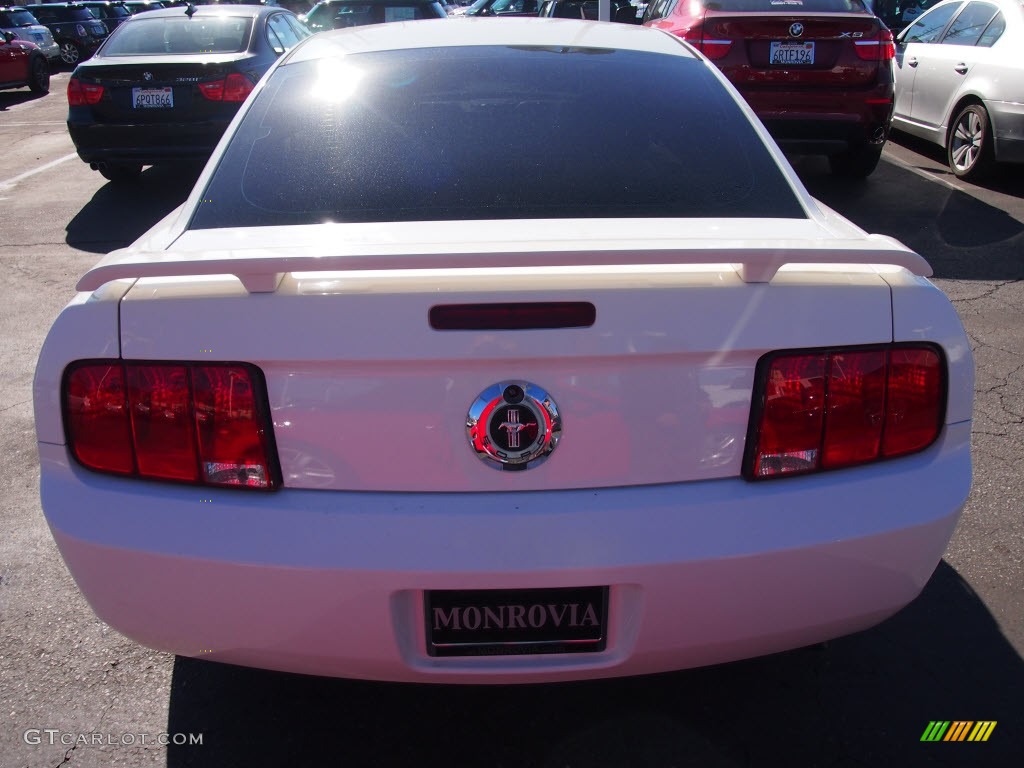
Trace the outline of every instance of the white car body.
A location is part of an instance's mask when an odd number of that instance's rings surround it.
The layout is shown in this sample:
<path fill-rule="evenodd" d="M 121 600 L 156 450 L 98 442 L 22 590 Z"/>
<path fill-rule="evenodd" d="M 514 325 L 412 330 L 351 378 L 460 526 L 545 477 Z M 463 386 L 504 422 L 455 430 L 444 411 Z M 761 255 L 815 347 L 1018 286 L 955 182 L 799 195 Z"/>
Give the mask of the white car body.
<path fill-rule="evenodd" d="M 939 562 L 969 491 L 973 364 L 968 340 L 948 299 L 927 280 L 927 262 L 891 238 L 867 234 L 811 198 L 747 108 L 742 105 L 806 211 L 806 219 L 551 219 L 331 224 L 190 230 L 189 219 L 246 109 L 236 118 L 188 201 L 129 248 L 110 254 L 80 281 L 78 294 L 58 318 L 42 350 L 34 386 L 43 509 L 67 565 L 99 617 L 139 643 L 178 654 L 292 672 L 408 682 L 541 682 L 640 674 L 718 663 L 806 645 L 873 626 L 918 595 Z M 247 361 L 264 374 L 283 485 L 271 493 L 172 484 L 100 474 L 81 467 L 68 450 L 60 383 L 69 363 L 90 359 Z M 937 442 L 913 455 L 840 470 L 756 483 L 741 477 L 756 363 L 766 351 L 927 341 L 940 347 L 948 365 L 946 412 Z M 427 652 L 429 590 L 525 590 L 606 586 L 607 631 L 601 651 L 443 657 Z M 696 55 L 669 35 L 629 26 L 542 20 L 392 24 L 314 36 L 279 65 L 343 51 L 463 45 L 585 46 Z M 467 409 L 485 389 L 506 380 L 538 383 L 556 399 L 564 430 L 548 461 L 520 472 L 495 472 L 467 442 Z M 431 308 L 449 303 L 593 301 L 598 316 L 592 328 L 438 332 L 425 323 Z"/>
<path fill-rule="evenodd" d="M 1024 4 L 1019 0 L 949 0 L 934 6 L 914 21 L 897 39 L 893 127 L 947 148 L 954 136 L 957 120 L 966 106 L 973 104 L 984 107 L 988 125 L 977 139 L 978 149 L 998 162 L 1024 163 L 1024 66 L 1019 53 L 1024 41 Z M 967 124 L 961 127 L 971 133 Z"/>

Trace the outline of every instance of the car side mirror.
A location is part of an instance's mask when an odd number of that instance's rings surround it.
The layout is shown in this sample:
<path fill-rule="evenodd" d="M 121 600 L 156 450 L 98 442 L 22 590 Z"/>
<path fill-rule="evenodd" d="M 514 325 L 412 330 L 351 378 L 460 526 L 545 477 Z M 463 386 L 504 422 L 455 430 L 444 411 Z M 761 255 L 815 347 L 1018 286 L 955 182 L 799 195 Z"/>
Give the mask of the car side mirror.
<path fill-rule="evenodd" d="M 11 42 L 16 39 L 15 34 L 5 30 L 3 33 L 3 39 L 1 44 L 7 44 Z"/>

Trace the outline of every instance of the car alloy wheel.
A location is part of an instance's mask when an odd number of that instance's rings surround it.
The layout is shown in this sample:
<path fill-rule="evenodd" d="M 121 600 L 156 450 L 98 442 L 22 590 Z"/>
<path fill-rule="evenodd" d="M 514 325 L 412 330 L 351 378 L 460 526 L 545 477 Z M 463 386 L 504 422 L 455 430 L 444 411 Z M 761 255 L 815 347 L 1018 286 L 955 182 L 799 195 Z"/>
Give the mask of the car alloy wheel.
<path fill-rule="evenodd" d="M 948 162 L 951 169 L 957 177 L 965 179 L 979 178 L 988 173 L 993 163 L 993 152 L 990 137 L 990 124 L 987 113 L 982 105 L 970 104 L 959 113 L 951 127 L 947 147 Z"/>
<path fill-rule="evenodd" d="M 81 50 L 79 46 L 73 42 L 69 41 L 63 41 L 60 45 L 60 57 L 64 63 L 72 66 L 78 63 L 81 58 Z"/>
<path fill-rule="evenodd" d="M 50 86 L 50 74 L 48 62 L 41 56 L 34 56 L 30 64 L 30 78 L 29 87 L 32 92 L 39 94 L 44 94 L 49 92 Z"/>

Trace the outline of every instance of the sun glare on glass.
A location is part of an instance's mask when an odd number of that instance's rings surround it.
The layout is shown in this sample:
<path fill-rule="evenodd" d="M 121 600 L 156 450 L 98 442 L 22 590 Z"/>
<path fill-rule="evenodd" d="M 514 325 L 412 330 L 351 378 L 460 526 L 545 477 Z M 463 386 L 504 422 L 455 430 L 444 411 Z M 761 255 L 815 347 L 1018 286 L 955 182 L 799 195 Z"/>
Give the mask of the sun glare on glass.
<path fill-rule="evenodd" d="M 319 101 L 331 103 L 340 103 L 349 99 L 356 91 L 364 75 L 361 70 L 339 58 L 327 58 L 318 62 L 316 76 L 311 89 L 311 95 Z"/>

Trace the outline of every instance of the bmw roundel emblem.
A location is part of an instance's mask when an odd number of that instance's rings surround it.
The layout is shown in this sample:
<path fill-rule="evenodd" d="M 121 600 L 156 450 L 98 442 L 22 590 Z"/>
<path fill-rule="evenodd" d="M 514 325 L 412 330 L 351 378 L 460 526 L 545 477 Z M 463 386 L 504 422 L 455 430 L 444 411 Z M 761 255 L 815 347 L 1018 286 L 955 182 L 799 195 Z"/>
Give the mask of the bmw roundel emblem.
<path fill-rule="evenodd" d="M 803 35 L 804 31 L 804 25 L 798 22 L 792 24 L 789 29 L 789 33 L 791 37 L 799 37 Z"/>
<path fill-rule="evenodd" d="M 153 75 L 150 71 L 145 71 L 143 74 L 143 79 L 147 81 L 152 81 L 153 79 Z"/>
<path fill-rule="evenodd" d="M 471 406 L 467 418 L 467 435 L 474 452 L 489 466 L 498 469 L 515 471 L 535 467 L 542 463 L 557 446 L 561 433 L 561 422 L 557 407 L 551 397 L 543 390 L 532 383 L 520 381 L 505 381 L 492 386 L 480 394 Z"/>

